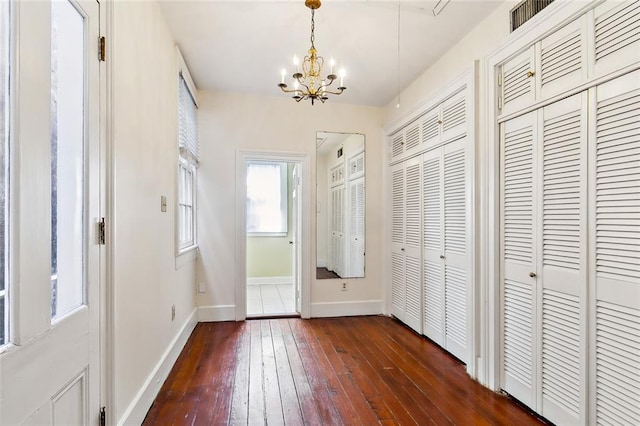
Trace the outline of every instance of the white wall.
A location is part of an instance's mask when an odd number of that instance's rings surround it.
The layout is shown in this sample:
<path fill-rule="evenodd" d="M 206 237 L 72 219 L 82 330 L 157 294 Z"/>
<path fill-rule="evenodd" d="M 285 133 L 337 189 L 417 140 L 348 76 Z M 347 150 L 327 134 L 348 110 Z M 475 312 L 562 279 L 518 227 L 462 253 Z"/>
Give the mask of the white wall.
<path fill-rule="evenodd" d="M 174 220 L 177 156 L 177 72 L 175 45 L 156 2 L 113 2 L 113 29 L 109 44 L 108 55 L 112 55 L 113 133 L 115 223 L 114 252 L 114 387 L 114 419 L 122 421 L 130 405 L 138 401 L 137 396 L 156 367 L 195 309 L 195 266 L 193 260 L 181 268 L 175 268 Z M 166 195 L 169 208 L 165 214 L 160 209 L 160 195 Z M 171 321 L 171 307 L 175 303 L 176 319 Z M 135 415 L 129 419 L 134 423 Z"/>
<path fill-rule="evenodd" d="M 506 0 L 491 13 L 454 46 L 450 49 L 435 63 L 425 71 L 400 94 L 400 108 L 396 108 L 396 98 L 391 100 L 385 109 L 384 121 L 385 125 L 407 113 L 423 100 L 429 99 L 430 95 L 472 66 L 473 60 L 480 60 L 495 49 L 509 34 L 509 11 L 520 1 Z M 482 81 L 482 74 L 479 81 Z"/>
<path fill-rule="evenodd" d="M 366 278 L 346 280 L 315 280 L 315 267 L 305 279 L 311 281 L 312 316 L 315 309 L 322 309 L 325 303 L 383 300 L 382 267 L 382 231 L 383 223 L 381 198 L 377 195 L 382 191 L 382 143 L 381 139 L 382 109 L 356 106 L 331 102 L 312 106 L 307 102 L 298 103 L 286 96 L 262 97 L 216 92 L 200 91 L 199 121 L 202 159 L 199 174 L 199 219 L 201 260 L 198 267 L 198 281 L 206 284 L 206 293 L 198 295 L 198 306 L 211 308 L 235 305 L 236 238 L 235 225 L 237 214 L 235 210 L 236 190 L 236 150 L 250 150 L 291 152 L 309 154 L 312 164 L 311 203 L 315 211 L 315 150 L 316 131 L 362 133 L 366 136 L 367 174 L 367 243 Z M 316 252 L 315 231 L 316 227 L 315 212 L 302 212 L 308 216 L 312 230 L 311 253 L 311 264 L 315 266 Z M 349 291 L 339 291 L 343 281 L 349 282 Z"/>

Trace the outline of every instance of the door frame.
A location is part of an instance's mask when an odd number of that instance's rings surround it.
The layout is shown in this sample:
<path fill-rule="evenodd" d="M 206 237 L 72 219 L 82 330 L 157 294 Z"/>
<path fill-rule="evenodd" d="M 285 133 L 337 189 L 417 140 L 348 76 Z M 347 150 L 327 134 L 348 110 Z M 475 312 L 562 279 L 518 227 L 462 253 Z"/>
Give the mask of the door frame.
<path fill-rule="evenodd" d="M 246 282 L 247 278 L 246 267 L 246 170 L 247 162 L 254 161 L 262 161 L 296 163 L 300 165 L 300 180 L 301 209 L 298 215 L 302 222 L 298 225 L 302 235 L 299 235 L 300 247 L 298 251 L 300 255 L 300 272 L 301 282 L 297 284 L 301 293 L 301 299 L 300 314 L 302 318 L 310 318 L 311 248 L 311 223 L 310 159 L 308 154 L 289 152 L 267 151 L 236 150 L 236 248 L 235 317 L 236 321 L 242 321 L 246 319 Z"/>

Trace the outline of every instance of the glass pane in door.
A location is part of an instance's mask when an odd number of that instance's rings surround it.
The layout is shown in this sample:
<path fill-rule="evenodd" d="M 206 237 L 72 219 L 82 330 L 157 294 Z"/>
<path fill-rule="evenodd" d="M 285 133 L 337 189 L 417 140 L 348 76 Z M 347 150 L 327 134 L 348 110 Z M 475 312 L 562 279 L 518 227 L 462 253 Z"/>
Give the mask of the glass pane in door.
<path fill-rule="evenodd" d="M 84 18 L 69 1 L 53 1 L 52 6 L 51 29 L 51 231 L 51 262 L 52 318 L 56 318 L 69 312 L 84 302 L 84 268 L 85 224 L 84 214 L 85 206 L 85 170 L 84 157 L 85 135 L 85 39 Z"/>

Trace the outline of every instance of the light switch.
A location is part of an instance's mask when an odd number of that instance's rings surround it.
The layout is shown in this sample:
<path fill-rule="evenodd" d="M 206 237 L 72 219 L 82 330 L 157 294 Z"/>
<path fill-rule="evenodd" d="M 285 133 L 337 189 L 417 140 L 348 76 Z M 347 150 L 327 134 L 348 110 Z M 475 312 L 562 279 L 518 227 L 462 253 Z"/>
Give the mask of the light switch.
<path fill-rule="evenodd" d="M 166 196 L 161 196 L 161 212 L 167 212 L 167 200 Z"/>

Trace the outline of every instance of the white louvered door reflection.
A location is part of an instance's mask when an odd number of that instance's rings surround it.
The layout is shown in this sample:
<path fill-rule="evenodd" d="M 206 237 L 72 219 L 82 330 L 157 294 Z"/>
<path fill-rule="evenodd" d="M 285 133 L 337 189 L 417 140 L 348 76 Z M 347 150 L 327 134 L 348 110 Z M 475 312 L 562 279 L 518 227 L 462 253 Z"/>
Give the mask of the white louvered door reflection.
<path fill-rule="evenodd" d="M 441 258 L 444 254 L 443 240 L 444 226 L 443 219 L 444 213 L 442 167 L 442 149 L 435 149 L 423 154 L 423 253 L 423 282 L 424 316 L 423 330 L 424 334 L 438 344 L 444 346 L 445 329 L 444 324 L 445 317 L 444 284 L 444 262 Z"/>
<path fill-rule="evenodd" d="M 349 250 L 349 271 L 347 276 L 354 277 L 364 276 L 364 272 L 365 264 L 364 260 L 365 250 L 365 187 L 364 176 L 350 181 L 350 215 Z"/>
<path fill-rule="evenodd" d="M 465 363 L 469 363 L 469 358 L 467 306 L 467 294 L 470 266 L 467 225 L 468 190 L 467 185 L 467 156 L 466 151 L 467 139 L 463 138 L 447 144 L 442 148 L 443 156 L 443 205 L 444 209 L 443 224 L 443 250 L 445 318 L 445 348 Z"/>
<path fill-rule="evenodd" d="M 536 363 L 534 357 L 535 331 L 533 326 L 537 319 L 536 314 L 535 293 L 536 248 L 535 233 L 537 219 L 534 215 L 534 201 L 537 196 L 535 185 L 536 179 L 535 171 L 537 166 L 535 156 L 537 135 L 536 112 L 532 112 L 503 123 L 501 127 L 501 240 L 502 278 L 501 282 L 502 346 L 501 385 L 503 389 L 530 407 L 535 408 L 536 404 L 535 381 L 537 376 Z"/>
<path fill-rule="evenodd" d="M 391 186 L 392 196 L 392 230 L 391 235 L 392 277 L 392 314 L 403 322 L 405 318 L 406 300 L 405 277 L 405 252 L 404 248 L 405 238 L 405 172 L 404 163 L 399 163 L 391 168 L 391 172 L 392 182 Z"/>
<path fill-rule="evenodd" d="M 587 259 L 587 162 L 587 92 L 551 104 L 538 112 L 542 140 L 538 145 L 539 178 L 537 184 L 540 196 L 536 198 L 538 222 L 536 251 L 541 254 L 537 259 L 537 294 L 539 313 L 535 328 L 540 339 L 535 352 L 540 366 L 538 385 L 538 412 L 556 424 L 584 424 L 586 420 L 586 389 L 587 341 L 586 318 Z"/>
<path fill-rule="evenodd" d="M 406 161 L 405 206 L 405 277 L 406 299 L 406 309 L 404 321 L 408 326 L 420 333 L 422 332 L 422 309 L 421 238 L 421 163 L 420 156 Z"/>
<path fill-rule="evenodd" d="M 618 1 L 608 0 L 594 9 L 594 34 L 595 42 L 592 47 L 591 56 L 594 61 L 594 76 L 601 76 L 640 61 L 640 2 L 636 0 Z"/>
<path fill-rule="evenodd" d="M 594 355 L 591 364 L 591 415 L 597 424 L 638 424 L 640 417 L 640 71 L 636 71 L 602 85 L 591 91 L 594 96 L 591 105 L 590 165 L 589 208 L 591 242 L 590 261 L 591 307 L 592 312 L 591 343 Z"/>
<path fill-rule="evenodd" d="M 586 17 L 583 16 L 545 38 L 535 46 L 540 50 L 538 56 L 540 60 L 540 75 L 538 79 L 540 96 L 544 99 L 563 91 L 568 87 L 573 87 L 583 82 L 587 77 L 586 62 L 586 53 L 587 49 L 586 36 Z"/>

